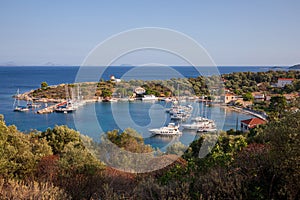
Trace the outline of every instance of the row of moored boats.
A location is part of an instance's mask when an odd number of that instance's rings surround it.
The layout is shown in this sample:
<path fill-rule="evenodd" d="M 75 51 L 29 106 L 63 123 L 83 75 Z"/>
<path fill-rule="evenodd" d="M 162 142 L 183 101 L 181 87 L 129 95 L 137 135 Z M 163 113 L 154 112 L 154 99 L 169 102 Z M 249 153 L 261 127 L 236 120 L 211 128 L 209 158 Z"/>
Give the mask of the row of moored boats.
<path fill-rule="evenodd" d="M 215 124 L 214 120 L 203 117 L 198 117 L 192 118 L 190 123 L 185 123 L 180 126 L 179 123 L 176 124 L 175 122 L 184 122 L 188 120 L 191 116 L 193 109 L 192 105 L 173 105 L 173 106 L 165 111 L 169 113 L 171 121 L 176 121 L 170 123 L 166 126 L 160 128 L 150 129 L 149 132 L 153 135 L 172 136 L 177 135 L 181 135 L 182 133 L 181 129 L 186 130 L 188 130 L 198 132 L 216 132 L 217 130 L 216 124 Z"/>

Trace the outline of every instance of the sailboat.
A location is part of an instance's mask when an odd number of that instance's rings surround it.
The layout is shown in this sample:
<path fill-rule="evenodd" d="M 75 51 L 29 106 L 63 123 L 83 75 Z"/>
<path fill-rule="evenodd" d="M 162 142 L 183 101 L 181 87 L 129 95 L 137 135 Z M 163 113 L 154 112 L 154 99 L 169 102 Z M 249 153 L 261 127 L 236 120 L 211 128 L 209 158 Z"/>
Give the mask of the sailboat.
<path fill-rule="evenodd" d="M 55 112 L 63 113 L 68 114 L 66 113 L 70 113 L 77 110 L 76 109 L 74 106 L 74 104 L 72 98 L 70 98 L 68 89 L 67 85 L 65 85 L 66 95 L 66 101 L 62 103 L 58 104 L 58 105 L 55 110 Z"/>
<path fill-rule="evenodd" d="M 14 105 L 13 105 L 15 113 L 16 112 L 24 112 L 29 111 L 29 108 L 26 106 L 20 106 L 19 101 L 19 90 L 18 88 L 17 93 L 15 96 Z"/>

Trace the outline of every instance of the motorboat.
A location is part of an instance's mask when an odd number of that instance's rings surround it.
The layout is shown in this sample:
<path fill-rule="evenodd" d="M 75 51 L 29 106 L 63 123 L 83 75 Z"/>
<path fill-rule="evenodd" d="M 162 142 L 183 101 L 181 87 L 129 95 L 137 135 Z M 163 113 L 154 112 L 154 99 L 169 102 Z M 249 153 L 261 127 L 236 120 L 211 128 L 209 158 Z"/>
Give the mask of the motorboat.
<path fill-rule="evenodd" d="M 144 95 L 144 97 L 142 97 L 142 101 L 155 101 L 159 99 L 154 95 Z"/>
<path fill-rule="evenodd" d="M 213 120 L 201 117 L 195 117 L 197 118 L 192 118 L 191 121 L 192 123 L 188 124 L 184 124 L 181 126 L 185 129 L 190 130 L 199 130 L 205 128 L 214 128 L 215 126 L 215 122 Z"/>
<path fill-rule="evenodd" d="M 182 135 L 181 134 L 183 133 L 179 130 L 179 126 L 174 123 L 169 123 L 168 126 L 165 126 L 160 128 L 154 129 L 150 129 L 149 132 L 153 134 L 152 135 L 170 136 Z"/>

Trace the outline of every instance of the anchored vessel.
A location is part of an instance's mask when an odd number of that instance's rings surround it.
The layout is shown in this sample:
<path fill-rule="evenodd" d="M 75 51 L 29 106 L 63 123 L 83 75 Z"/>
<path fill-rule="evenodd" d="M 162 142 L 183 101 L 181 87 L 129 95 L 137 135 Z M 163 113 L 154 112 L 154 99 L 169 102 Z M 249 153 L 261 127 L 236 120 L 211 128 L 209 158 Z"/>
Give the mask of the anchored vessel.
<path fill-rule="evenodd" d="M 28 106 L 20 106 L 19 103 L 19 89 L 18 89 L 16 94 L 15 97 L 14 105 L 13 105 L 15 113 L 16 112 L 24 112 L 29 111 L 29 110 Z"/>
<path fill-rule="evenodd" d="M 156 129 L 151 129 L 148 131 L 152 133 L 152 135 L 172 136 L 176 135 L 180 135 L 183 133 L 179 130 L 179 126 L 175 125 L 175 123 L 169 123 L 168 126 L 163 127 Z"/>
<path fill-rule="evenodd" d="M 215 127 L 215 122 L 213 120 L 202 117 L 198 117 L 191 119 L 191 121 L 193 123 L 188 124 L 184 124 L 181 126 L 185 129 L 190 130 L 197 130 L 203 128 L 210 128 Z"/>
<path fill-rule="evenodd" d="M 76 109 L 71 101 L 67 102 L 64 102 L 58 105 L 56 109 L 55 110 L 56 112 L 67 113 L 75 111 Z"/>

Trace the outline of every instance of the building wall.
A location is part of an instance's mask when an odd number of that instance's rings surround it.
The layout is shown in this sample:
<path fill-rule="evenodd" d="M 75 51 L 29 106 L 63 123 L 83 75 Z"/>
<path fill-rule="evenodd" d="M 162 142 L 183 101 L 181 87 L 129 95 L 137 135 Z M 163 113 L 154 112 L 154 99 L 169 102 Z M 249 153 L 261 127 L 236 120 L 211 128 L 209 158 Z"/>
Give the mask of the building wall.
<path fill-rule="evenodd" d="M 241 131 L 244 132 L 249 131 L 250 130 L 247 124 L 241 123 Z"/>
<path fill-rule="evenodd" d="M 283 87 L 288 84 L 292 84 L 292 80 L 278 80 L 277 85 L 277 87 Z"/>

